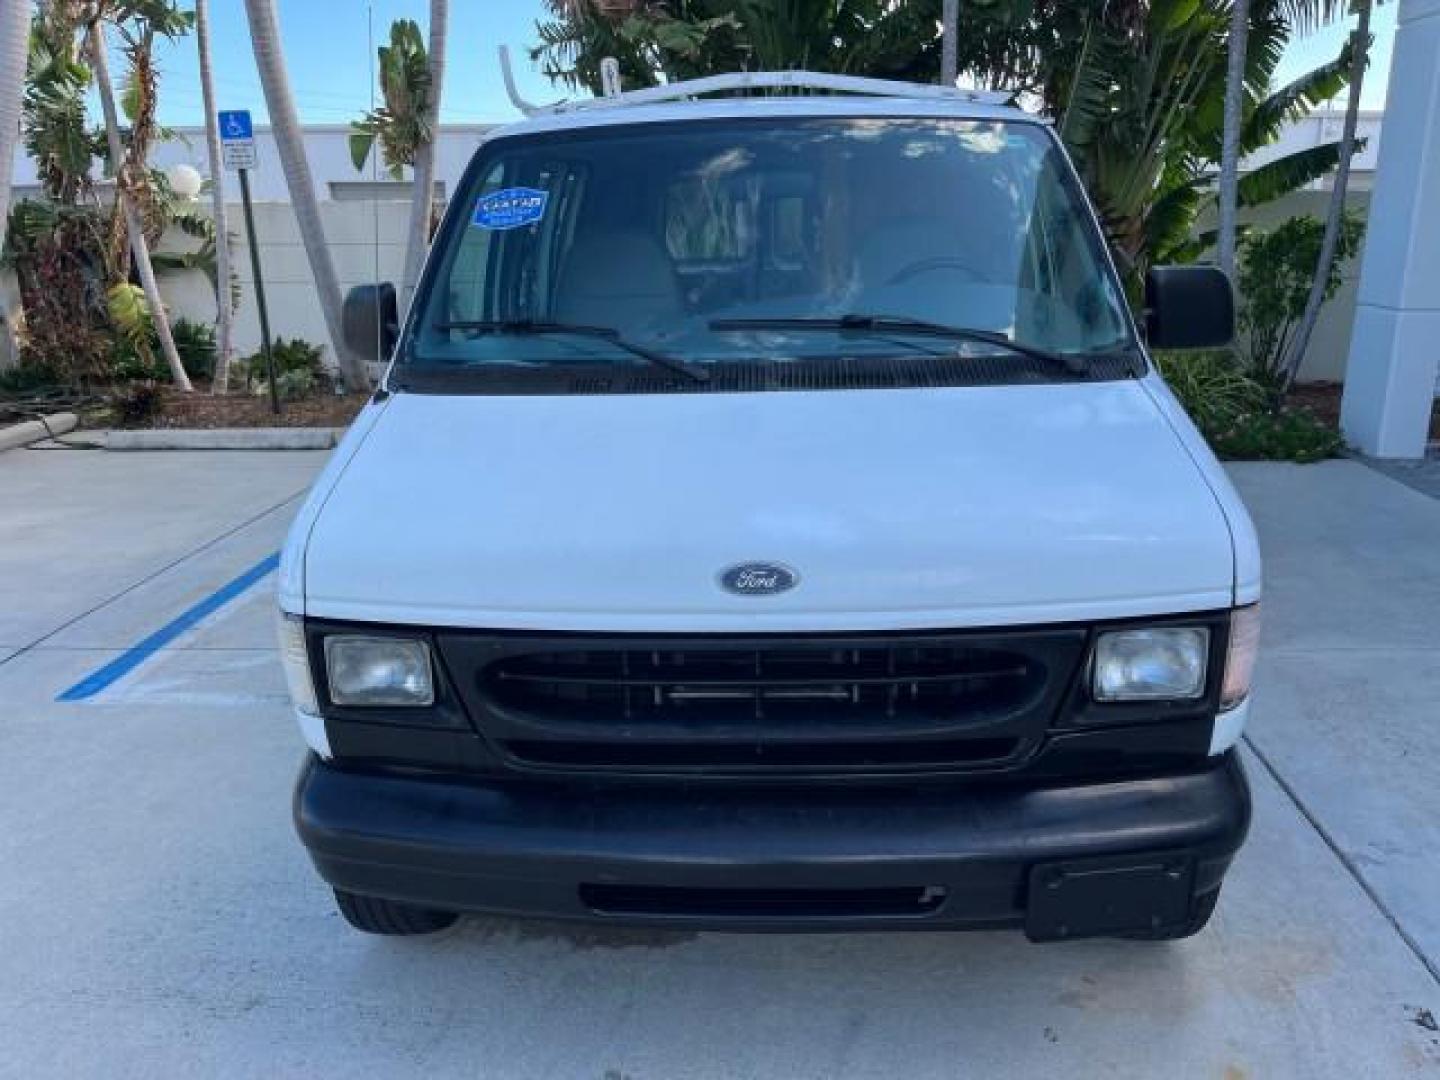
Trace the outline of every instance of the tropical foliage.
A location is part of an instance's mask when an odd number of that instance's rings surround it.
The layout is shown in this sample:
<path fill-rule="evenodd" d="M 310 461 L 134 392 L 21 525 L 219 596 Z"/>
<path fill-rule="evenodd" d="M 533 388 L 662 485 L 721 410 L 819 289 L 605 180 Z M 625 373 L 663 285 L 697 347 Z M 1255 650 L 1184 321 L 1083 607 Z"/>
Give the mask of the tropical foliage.
<path fill-rule="evenodd" d="M 386 170 L 395 181 L 403 178 L 405 166 L 414 166 L 419 146 L 432 141 L 433 133 L 430 127 L 431 83 L 429 58 L 418 23 L 409 19 L 401 19 L 392 24 L 389 45 L 378 48 L 378 79 L 384 104 L 352 123 L 349 147 L 355 168 L 361 171 L 377 143 Z"/>
<path fill-rule="evenodd" d="M 938 72 L 940 2 L 932 0 L 896 4 L 887 0 L 666 0 L 648 3 L 613 0 L 548 0 L 551 16 L 536 27 L 540 43 L 531 53 L 548 76 L 570 87 L 600 92 L 599 62 L 608 55 L 617 58 L 624 83 L 631 88 L 728 71 L 802 68 L 933 82 Z"/>
<path fill-rule="evenodd" d="M 354 168 L 361 171 L 378 146 L 380 158 L 392 179 L 402 181 L 407 165 L 415 172 L 401 293 L 404 304 L 408 308 L 436 222 L 434 202 L 435 139 L 443 77 L 448 11 L 447 0 L 430 0 L 430 47 L 425 46 L 418 23 L 408 19 L 397 20 L 391 27 L 389 45 L 378 48 L 379 83 L 384 104 L 353 123 L 349 143 Z"/>
<path fill-rule="evenodd" d="M 1280 378 L 1294 331 L 1304 312 L 1321 249 L 1324 224 L 1311 215 L 1292 217 L 1271 230 L 1251 230 L 1239 244 L 1238 288 L 1243 301 L 1240 309 L 1241 351 L 1246 365 L 1255 375 L 1273 383 Z M 1343 264 L 1358 252 L 1364 233 L 1363 219 L 1348 211 L 1342 221 L 1335 259 L 1331 263 L 1323 286 L 1325 299 L 1331 299 L 1341 284 Z"/>
<path fill-rule="evenodd" d="M 1218 456 L 1234 460 L 1284 460 L 1305 463 L 1332 457 L 1344 450 L 1343 437 L 1332 427 L 1305 409 L 1288 407 L 1276 398 L 1273 386 L 1240 369 L 1228 350 L 1198 353 L 1159 354 L 1155 358 L 1165 379 Z"/>
<path fill-rule="evenodd" d="M 961 76 L 977 85 L 1014 90 L 1023 102 L 1052 117 L 1073 153 L 1132 286 L 1155 261 L 1194 261 L 1214 240 L 1194 235 L 1202 211 L 1213 201 L 1212 172 L 1220 155 L 1230 6 L 1222 0 L 972 0 L 961 4 L 957 44 Z M 800 67 L 924 81 L 937 77 L 939 57 L 938 0 L 899 4 L 878 0 L 653 0 L 647 1 L 551 0 L 551 17 L 537 26 L 540 43 L 532 53 L 550 77 L 570 87 L 598 90 L 600 59 L 615 55 L 628 86 L 748 68 L 784 69 Z M 1250 154 L 1274 141 L 1283 126 L 1341 91 L 1347 83 L 1347 54 L 1272 92 L 1270 88 L 1283 49 L 1302 20 L 1313 21 L 1315 4 L 1297 0 L 1253 0 L 1250 6 L 1241 150 Z M 1261 204 L 1302 186 L 1336 166 L 1339 148 L 1333 142 L 1288 155 L 1247 174 L 1239 187 L 1242 205 Z"/>
<path fill-rule="evenodd" d="M 127 121 L 121 136 L 120 172 L 128 195 L 134 200 L 147 249 L 174 225 L 200 240 L 198 252 L 153 256 L 155 269 L 200 269 L 214 276 L 214 227 L 176 198 L 163 174 L 146 165 L 152 141 L 167 134 L 155 123 L 159 76 L 152 59 L 155 40 L 187 34 L 192 18 L 169 0 L 128 0 L 96 6 L 69 0 L 42 4 L 32 21 L 22 115 L 22 143 L 37 165 L 44 198 L 19 201 L 10 211 L 4 260 L 17 272 L 23 318 L 19 330 L 21 364 L 64 382 L 81 383 L 109 378 L 117 358 L 138 351 L 149 368 L 155 368 L 156 316 L 134 278 L 136 269 L 119 200 L 105 204 L 96 188 L 95 161 L 107 157 L 106 133 L 90 123 L 85 104 L 97 84 L 84 47 L 97 14 L 116 35 L 125 70 L 117 102 Z"/>
<path fill-rule="evenodd" d="M 1075 156 L 1116 248 L 1137 279 L 1150 263 L 1192 261 L 1213 243 L 1212 236 L 1194 236 L 1199 213 L 1211 201 L 1212 172 L 1221 150 L 1229 7 L 1219 0 L 1158 0 L 1128 25 L 1115 25 L 1113 13 L 1093 22 L 1081 46 L 1078 61 L 1061 88 L 1066 98 L 1057 103 L 1060 129 Z M 1281 0 L 1255 0 L 1251 2 L 1240 148 L 1247 155 L 1275 141 L 1284 126 L 1345 87 L 1348 58 L 1345 54 L 1271 93 L 1269 88 L 1291 30 Z M 1241 205 L 1249 206 L 1271 201 L 1327 173 L 1338 161 L 1338 143 L 1327 143 L 1280 158 L 1247 173 L 1238 184 Z"/>

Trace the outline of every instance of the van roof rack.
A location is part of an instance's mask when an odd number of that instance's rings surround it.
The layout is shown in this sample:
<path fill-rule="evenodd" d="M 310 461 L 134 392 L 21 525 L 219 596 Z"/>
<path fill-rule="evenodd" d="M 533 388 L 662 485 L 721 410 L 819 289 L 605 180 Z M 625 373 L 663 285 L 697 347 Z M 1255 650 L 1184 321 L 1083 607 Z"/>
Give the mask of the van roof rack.
<path fill-rule="evenodd" d="M 1013 103 L 1014 94 L 1004 91 L 986 91 L 798 70 L 767 72 L 738 72 L 715 75 L 586 99 L 564 100 L 544 105 L 536 105 L 520 97 L 514 82 L 507 47 L 501 44 L 500 55 L 502 73 L 507 92 L 513 104 L 526 116 L 563 113 L 582 110 L 689 100 L 705 95 L 741 91 L 772 90 L 802 90 L 915 100 L 940 100 L 991 106 L 1002 106 Z"/>

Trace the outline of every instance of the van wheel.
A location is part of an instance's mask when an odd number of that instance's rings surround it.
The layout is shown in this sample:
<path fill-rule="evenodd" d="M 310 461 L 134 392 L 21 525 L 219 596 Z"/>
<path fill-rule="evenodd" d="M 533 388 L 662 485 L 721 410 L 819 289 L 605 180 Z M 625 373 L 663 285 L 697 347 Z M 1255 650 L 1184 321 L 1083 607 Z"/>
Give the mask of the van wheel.
<path fill-rule="evenodd" d="M 1220 892 L 1218 888 L 1196 898 L 1192 905 L 1192 913 L 1188 922 L 1174 926 L 1160 929 L 1128 932 L 1119 936 L 1127 939 L 1145 941 L 1166 941 L 1179 940 L 1190 937 L 1198 933 L 1209 923 L 1217 905 Z"/>
<path fill-rule="evenodd" d="M 350 925 L 360 931 L 373 934 L 404 936 L 434 933 L 452 926 L 458 920 L 458 914 L 357 894 L 335 889 L 334 893 L 338 909 Z"/>

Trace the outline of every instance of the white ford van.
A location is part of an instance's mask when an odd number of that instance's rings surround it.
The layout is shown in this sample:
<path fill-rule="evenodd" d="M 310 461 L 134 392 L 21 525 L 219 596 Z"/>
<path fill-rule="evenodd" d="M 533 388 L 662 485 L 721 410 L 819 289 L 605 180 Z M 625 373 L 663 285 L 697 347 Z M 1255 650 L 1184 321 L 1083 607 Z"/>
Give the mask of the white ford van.
<path fill-rule="evenodd" d="M 813 79 L 842 93 L 690 99 L 684 85 L 540 112 L 484 141 L 453 198 L 407 318 L 395 326 L 392 289 L 362 289 L 346 305 L 356 344 L 394 356 L 381 385 L 321 475 L 284 548 L 279 595 L 283 657 L 308 753 L 294 801 L 299 835 L 352 925 L 379 934 L 436 931 L 465 911 L 711 929 L 1020 928 L 1035 941 L 1103 934 L 1173 939 L 1203 927 L 1249 823 L 1249 794 L 1237 755 L 1257 639 L 1260 566 L 1252 525 L 1225 475 L 1152 366 L 1145 350 L 1222 344 L 1233 324 L 1228 281 L 1211 268 L 1160 268 L 1149 274 L 1143 335 L 1133 321 L 1095 217 L 1053 130 L 995 97 L 940 88 Z M 795 73 L 718 84 L 806 83 Z"/>

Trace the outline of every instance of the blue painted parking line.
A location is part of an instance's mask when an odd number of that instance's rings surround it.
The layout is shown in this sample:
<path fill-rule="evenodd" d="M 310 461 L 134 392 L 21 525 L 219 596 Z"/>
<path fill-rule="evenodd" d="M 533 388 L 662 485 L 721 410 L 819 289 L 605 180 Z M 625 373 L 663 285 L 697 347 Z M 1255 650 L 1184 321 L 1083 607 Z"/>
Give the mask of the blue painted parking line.
<path fill-rule="evenodd" d="M 136 668 L 154 654 L 194 627 L 201 621 L 244 593 L 275 570 L 279 563 L 279 552 L 267 556 L 254 566 L 219 588 L 111 661 L 93 672 L 57 696 L 57 702 L 72 702 L 85 700 L 99 693 Z"/>

